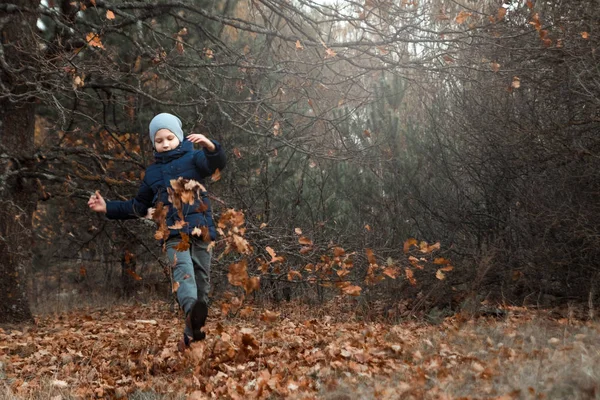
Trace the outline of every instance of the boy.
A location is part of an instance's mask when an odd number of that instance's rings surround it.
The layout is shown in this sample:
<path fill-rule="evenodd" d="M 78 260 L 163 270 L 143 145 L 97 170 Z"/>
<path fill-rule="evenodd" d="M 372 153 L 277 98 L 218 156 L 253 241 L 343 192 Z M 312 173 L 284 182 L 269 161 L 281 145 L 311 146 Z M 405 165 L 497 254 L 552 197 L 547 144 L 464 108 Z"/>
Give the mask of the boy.
<path fill-rule="evenodd" d="M 216 234 L 209 200 L 206 192 L 201 192 L 201 199 L 195 199 L 195 204 L 183 204 L 180 212 L 173 206 L 168 191 L 171 180 L 181 177 L 203 183 L 204 178 L 211 176 L 217 169 L 222 170 L 226 163 L 225 153 L 219 143 L 200 134 L 191 134 L 184 138 L 181 120 L 172 114 L 162 113 L 155 116 L 150 123 L 149 128 L 150 139 L 155 150 L 155 163 L 147 167 L 142 184 L 135 198 L 127 201 L 105 201 L 98 191 L 89 198 L 88 205 L 91 210 L 103 213 L 110 219 L 128 219 L 145 217 L 159 202 L 168 207 L 166 226 L 172 227 L 184 225 L 181 229 L 170 229 L 168 238 L 165 243 L 169 260 L 174 265 L 173 272 L 174 281 L 178 282 L 177 297 L 180 306 L 185 313 L 185 328 L 183 338 L 178 346 L 181 351 L 190 346 L 191 340 L 204 340 L 205 334 L 201 330 L 205 323 L 208 311 L 208 300 L 211 254 L 208 250 L 208 243 L 190 233 L 196 228 L 207 227 L 211 240 L 215 240 Z M 190 237 L 190 249 L 185 251 L 178 251 L 174 248 L 181 242 L 181 231 Z M 203 147 L 203 151 L 193 150 L 193 142 Z M 184 221 L 180 221 L 180 215 L 184 215 Z"/>

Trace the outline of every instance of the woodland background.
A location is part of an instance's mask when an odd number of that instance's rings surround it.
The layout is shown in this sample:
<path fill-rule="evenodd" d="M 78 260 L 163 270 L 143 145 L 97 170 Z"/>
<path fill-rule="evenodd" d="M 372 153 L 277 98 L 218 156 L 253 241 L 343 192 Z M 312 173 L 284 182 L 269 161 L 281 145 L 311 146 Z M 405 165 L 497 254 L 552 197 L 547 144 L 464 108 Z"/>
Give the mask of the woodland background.
<path fill-rule="evenodd" d="M 31 311 L 54 307 L 55 301 L 102 302 L 154 290 L 167 299 L 171 290 L 150 221 L 108 221 L 88 211 L 86 201 L 95 189 L 109 199 L 132 198 L 153 155 L 146 124 L 160 111 L 180 115 L 187 133 L 201 133 L 220 141 L 228 151 L 228 167 L 209 186 L 217 219 L 231 209 L 243 212 L 247 252 L 223 254 L 227 237 L 216 242 L 213 266 L 213 299 L 225 299 L 235 309 L 250 290 L 226 275 L 242 261 L 250 277 L 260 276 L 260 289 L 252 294 L 252 301 L 289 300 L 320 304 L 343 293 L 354 295 L 352 308 L 397 317 L 421 313 L 447 314 L 481 301 L 518 305 L 585 304 L 593 317 L 600 260 L 600 113 L 600 79 L 598 57 L 600 9 L 596 1 L 384 0 L 325 2 L 307 0 L 139 1 L 29 1 L 0 3 L 0 138 L 0 321 L 15 322 L 31 319 Z"/>

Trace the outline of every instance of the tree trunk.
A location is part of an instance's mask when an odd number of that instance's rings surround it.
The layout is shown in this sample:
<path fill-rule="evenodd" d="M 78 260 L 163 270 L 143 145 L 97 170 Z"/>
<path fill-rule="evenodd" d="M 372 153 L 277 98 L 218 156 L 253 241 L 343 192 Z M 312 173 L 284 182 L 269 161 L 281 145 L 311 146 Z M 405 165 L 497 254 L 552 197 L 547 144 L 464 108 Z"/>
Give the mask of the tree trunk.
<path fill-rule="evenodd" d="M 13 12 L 9 9 L 5 12 L 0 11 L 0 33 L 1 49 L 0 58 L 4 58 L 0 66 L 0 256 L 0 323 L 21 323 L 33 321 L 26 294 L 26 273 L 31 264 L 31 250 L 33 246 L 32 215 L 36 207 L 37 197 L 32 178 L 28 177 L 34 169 L 34 159 L 35 106 L 34 99 L 27 94 L 32 90 L 28 85 L 29 78 L 35 69 L 33 62 L 33 55 L 36 50 L 35 34 L 37 17 L 31 12 Z M 11 1 L 20 9 L 36 10 L 39 5 L 39 0 Z"/>

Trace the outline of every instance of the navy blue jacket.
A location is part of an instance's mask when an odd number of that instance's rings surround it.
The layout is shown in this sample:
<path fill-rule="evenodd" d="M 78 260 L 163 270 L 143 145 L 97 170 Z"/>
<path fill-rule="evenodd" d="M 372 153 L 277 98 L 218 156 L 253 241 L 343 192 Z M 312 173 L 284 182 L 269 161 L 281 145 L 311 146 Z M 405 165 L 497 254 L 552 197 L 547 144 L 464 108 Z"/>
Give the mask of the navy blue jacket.
<path fill-rule="evenodd" d="M 210 152 L 205 149 L 201 151 L 193 149 L 193 143 L 185 140 L 175 149 L 165 152 L 155 152 L 155 163 L 147 167 L 142 184 L 135 198 L 127 201 L 107 201 L 107 211 L 106 216 L 110 219 L 129 219 L 145 217 L 148 209 L 160 202 L 169 207 L 167 218 L 167 225 L 172 227 L 179 219 L 176 209 L 169 200 L 167 189 L 170 185 L 170 180 L 181 177 L 194 180 L 204 184 L 204 178 L 211 176 L 217 168 L 222 171 L 226 164 L 226 157 L 224 151 L 218 142 L 212 141 L 215 145 L 215 152 Z M 180 231 L 190 234 L 195 227 L 208 226 L 212 240 L 216 239 L 216 231 L 212 215 L 212 211 L 207 193 L 203 191 L 202 200 L 209 208 L 204 212 L 199 212 L 198 207 L 201 202 L 197 199 L 194 205 L 183 204 L 183 213 L 185 221 L 189 223 Z M 170 230 L 170 237 L 179 235 L 180 230 Z"/>

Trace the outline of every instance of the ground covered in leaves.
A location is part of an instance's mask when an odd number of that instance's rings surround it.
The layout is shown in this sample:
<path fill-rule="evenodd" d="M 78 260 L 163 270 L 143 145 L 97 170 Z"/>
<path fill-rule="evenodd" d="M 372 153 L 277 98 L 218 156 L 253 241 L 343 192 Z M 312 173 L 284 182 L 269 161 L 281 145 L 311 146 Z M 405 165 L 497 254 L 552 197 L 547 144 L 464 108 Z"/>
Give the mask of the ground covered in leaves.
<path fill-rule="evenodd" d="M 336 399 L 455 398 L 491 399 L 552 398 L 587 399 L 600 397 L 600 337 L 598 324 L 518 308 L 508 309 L 506 315 L 496 319 L 451 317 L 436 325 L 406 321 L 396 323 L 364 322 L 356 317 L 298 305 L 276 310 L 247 308 L 235 317 L 222 317 L 216 308 L 207 327 L 207 340 L 195 344 L 183 354 L 178 352 L 176 344 L 181 334 L 181 321 L 161 301 L 146 305 L 128 305 L 39 317 L 36 325 L 28 328 L 0 330 L 0 399 L 31 398 L 56 400 L 73 398 L 190 399 L 219 398 L 245 399 L 252 398 Z"/>

